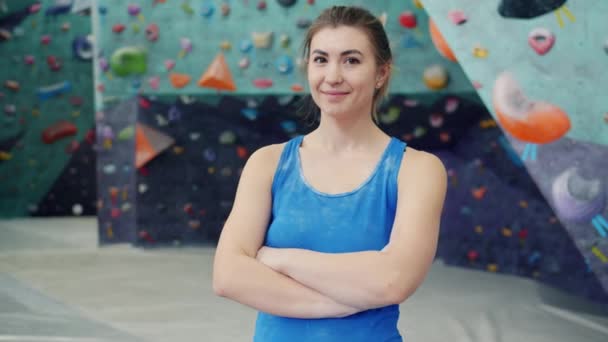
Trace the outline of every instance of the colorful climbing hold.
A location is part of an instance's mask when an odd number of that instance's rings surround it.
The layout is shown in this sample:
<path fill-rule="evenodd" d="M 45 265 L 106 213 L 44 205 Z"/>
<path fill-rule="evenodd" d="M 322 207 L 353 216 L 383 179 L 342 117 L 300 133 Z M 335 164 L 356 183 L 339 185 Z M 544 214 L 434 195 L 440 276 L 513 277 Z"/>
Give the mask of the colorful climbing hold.
<path fill-rule="evenodd" d="M 479 44 L 475 45 L 472 52 L 474 57 L 479 58 L 487 58 L 489 51 L 484 47 Z"/>
<path fill-rule="evenodd" d="M 233 80 L 232 75 L 228 66 L 222 53 L 218 53 L 212 62 L 204 73 L 199 80 L 197 84 L 201 87 L 213 88 L 219 90 L 227 90 L 232 91 L 237 90 Z"/>
<path fill-rule="evenodd" d="M 431 127 L 438 128 L 442 126 L 444 122 L 444 120 L 443 115 L 442 115 L 438 113 L 434 113 L 430 115 L 429 120 Z"/>
<path fill-rule="evenodd" d="M 270 48 L 272 41 L 273 36 L 273 32 L 252 32 L 251 35 L 252 35 L 253 45 L 257 48 L 261 49 L 265 49 Z"/>
<path fill-rule="evenodd" d="M 41 44 L 46 45 L 50 44 L 50 43 L 52 40 L 51 36 L 49 35 L 43 35 L 40 40 Z"/>
<path fill-rule="evenodd" d="M 296 0 L 277 0 L 278 3 L 282 6 L 286 8 L 288 8 L 292 6 L 296 3 Z"/>
<path fill-rule="evenodd" d="M 312 24 L 312 20 L 308 18 L 298 18 L 296 22 L 296 26 L 300 29 L 305 29 L 311 26 Z"/>
<path fill-rule="evenodd" d="M 529 33 L 528 38 L 528 42 L 530 46 L 537 54 L 542 56 L 549 52 L 553 46 L 555 42 L 555 36 L 552 32 L 545 28 L 535 28 Z"/>
<path fill-rule="evenodd" d="M 504 129 L 515 137 L 526 142 L 539 144 L 543 144 L 555 141 L 565 135 L 569 130 L 571 126 L 570 120 L 567 114 L 560 108 L 552 104 L 544 102 L 529 100 L 525 95 L 519 85 L 514 78 L 509 72 L 503 72 L 497 78 L 494 85 L 492 98 L 494 109 L 501 125 Z"/>
<path fill-rule="evenodd" d="M 169 59 L 164 61 L 164 65 L 166 70 L 169 71 L 173 69 L 175 65 L 175 61 L 171 59 Z"/>
<path fill-rule="evenodd" d="M 468 19 L 465 13 L 461 10 L 450 10 L 448 13 L 448 17 L 451 22 L 455 25 L 462 25 L 466 23 Z"/>
<path fill-rule="evenodd" d="M 248 68 L 250 64 L 250 61 L 248 57 L 244 57 L 240 59 L 238 63 L 239 68 L 244 69 Z"/>
<path fill-rule="evenodd" d="M 192 42 L 189 38 L 185 37 L 181 37 L 183 38 L 180 38 L 180 46 L 181 48 L 180 53 L 180 57 L 182 57 L 187 54 L 191 52 L 193 48 Z"/>
<path fill-rule="evenodd" d="M 255 87 L 260 88 L 269 88 L 273 85 L 273 81 L 271 79 L 267 78 L 257 78 L 252 81 L 252 82 Z"/>
<path fill-rule="evenodd" d="M 447 71 L 443 66 L 439 65 L 433 65 L 428 67 L 424 70 L 423 79 L 424 82 L 427 87 L 433 90 L 437 90 L 445 88 L 448 84 L 449 78 Z"/>
<path fill-rule="evenodd" d="M 129 4 L 127 8 L 128 14 L 131 16 L 135 16 L 139 15 L 141 11 L 141 7 L 137 4 Z"/>
<path fill-rule="evenodd" d="M 225 2 L 223 3 L 222 3 L 220 8 L 221 14 L 221 15 L 225 17 L 229 15 L 231 10 L 229 3 Z"/>
<path fill-rule="evenodd" d="M 56 83 L 51 85 L 38 88 L 37 93 L 38 99 L 42 101 L 64 94 L 70 91 L 72 88 L 71 82 L 67 81 Z"/>
<path fill-rule="evenodd" d="M 220 48 L 225 51 L 227 51 L 231 49 L 232 47 L 231 43 L 228 41 L 225 40 L 220 43 Z"/>
<path fill-rule="evenodd" d="M 451 61 L 455 62 L 457 61 L 454 53 L 449 46 L 436 25 L 433 20 L 429 20 L 429 30 L 431 37 L 432 42 L 439 53 L 445 58 Z"/>
<path fill-rule="evenodd" d="M 118 34 L 122 33 L 125 30 L 126 26 L 122 24 L 116 24 L 112 26 L 112 32 Z"/>
<path fill-rule="evenodd" d="M 259 0 L 256 7 L 259 10 L 265 10 L 267 8 L 267 4 L 265 0 Z"/>
<path fill-rule="evenodd" d="M 251 41 L 246 39 L 244 40 L 242 40 L 239 45 L 239 49 L 242 53 L 246 53 L 250 52 L 253 47 L 253 45 Z"/>
<path fill-rule="evenodd" d="M 157 24 L 153 23 L 151 23 L 146 27 L 145 31 L 146 39 L 149 41 L 154 42 L 158 40 L 159 38 L 159 28 Z"/>
<path fill-rule="evenodd" d="M 230 145 L 235 143 L 237 138 L 235 133 L 231 131 L 224 131 L 219 135 L 218 139 L 219 143 L 225 145 Z"/>
<path fill-rule="evenodd" d="M 288 74 L 292 72 L 294 67 L 292 59 L 288 56 L 287 55 L 283 55 L 278 57 L 275 63 L 277 69 L 280 74 Z"/>
<path fill-rule="evenodd" d="M 90 35 L 86 36 L 77 36 L 73 39 L 72 43 L 72 47 L 73 57 L 80 60 L 85 61 L 90 61 L 93 57 L 93 37 Z"/>
<path fill-rule="evenodd" d="M 211 3 L 207 2 L 202 5 L 201 12 L 201 16 L 202 16 L 206 18 L 211 18 L 215 12 L 215 7 L 213 3 Z"/>
<path fill-rule="evenodd" d="M 137 75 L 144 74 L 147 69 L 147 53 L 144 48 L 136 46 L 128 46 L 117 49 L 112 55 L 110 59 L 110 68 L 114 74 L 120 77 L 124 77 L 130 75 Z"/>
<path fill-rule="evenodd" d="M 304 87 L 302 85 L 298 84 L 294 84 L 292 85 L 291 85 L 290 89 L 295 92 L 300 92 L 304 90 Z"/>
<path fill-rule="evenodd" d="M 59 59 L 56 57 L 52 55 L 51 56 L 47 56 L 47 64 L 52 71 L 58 71 L 61 69 L 62 65 Z"/>
<path fill-rule="evenodd" d="M 148 79 L 148 83 L 150 87 L 154 90 L 158 90 L 160 86 L 160 77 L 156 76 L 153 76 Z"/>
<path fill-rule="evenodd" d="M 78 129 L 75 125 L 70 122 L 64 120 L 60 120 L 49 126 L 43 130 L 41 135 L 42 141 L 46 144 L 51 144 L 61 139 L 66 137 L 75 135 Z"/>
<path fill-rule="evenodd" d="M 288 48 L 291 42 L 291 41 L 288 35 L 284 34 L 282 34 L 279 39 L 280 44 L 282 48 Z"/>
<path fill-rule="evenodd" d="M 176 88 L 181 88 L 185 87 L 189 83 L 191 79 L 189 75 L 185 74 L 177 73 L 170 73 L 169 77 L 171 85 Z"/>
<path fill-rule="evenodd" d="M 417 25 L 417 20 L 416 16 L 413 12 L 409 11 L 404 11 L 399 15 L 398 19 L 401 26 L 406 28 L 411 29 L 415 28 Z"/>
<path fill-rule="evenodd" d="M 7 80 L 4 85 L 6 86 L 4 87 L 14 92 L 18 92 L 20 88 L 20 86 L 18 82 L 13 80 Z"/>
<path fill-rule="evenodd" d="M 481 187 L 476 187 L 470 190 L 473 197 L 477 200 L 479 200 L 483 199 L 487 192 L 487 188 L 483 186 L 479 186 Z"/>

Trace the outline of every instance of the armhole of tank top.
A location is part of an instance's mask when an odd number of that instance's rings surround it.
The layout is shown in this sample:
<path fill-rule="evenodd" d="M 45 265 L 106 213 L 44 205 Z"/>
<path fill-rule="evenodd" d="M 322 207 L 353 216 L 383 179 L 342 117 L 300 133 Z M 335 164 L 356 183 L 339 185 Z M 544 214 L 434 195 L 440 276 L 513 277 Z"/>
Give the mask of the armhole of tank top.
<path fill-rule="evenodd" d="M 284 169 L 282 167 L 287 160 L 289 154 L 289 150 L 291 149 L 295 139 L 286 142 L 283 147 L 282 151 L 273 176 L 271 187 L 271 194 L 273 199 L 274 199 L 277 186 L 279 181 L 281 181 L 285 173 Z"/>
<path fill-rule="evenodd" d="M 402 166 L 403 158 L 407 150 L 407 143 L 400 141 L 400 144 L 398 144 L 398 151 L 401 153 L 397 159 L 398 163 L 395 163 L 398 165 L 395 169 L 394 173 L 390 176 L 390 185 L 389 189 L 391 198 L 391 203 L 394 203 L 395 209 L 397 204 L 398 198 L 398 192 L 399 184 L 398 180 L 400 171 Z"/>

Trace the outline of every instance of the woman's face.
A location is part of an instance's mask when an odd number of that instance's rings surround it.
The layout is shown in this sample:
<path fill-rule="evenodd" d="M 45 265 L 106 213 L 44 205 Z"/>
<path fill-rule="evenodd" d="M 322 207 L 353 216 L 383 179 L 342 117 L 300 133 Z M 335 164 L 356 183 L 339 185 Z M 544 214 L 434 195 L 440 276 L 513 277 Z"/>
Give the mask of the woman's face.
<path fill-rule="evenodd" d="M 370 115 L 374 92 L 377 85 L 381 85 L 387 75 L 383 68 L 377 67 L 373 48 L 366 34 L 360 29 L 347 26 L 340 26 L 335 28 L 329 27 L 321 29 L 313 37 L 310 44 L 310 53 L 307 65 L 307 76 L 312 97 L 323 115 L 339 118 L 354 115 Z"/>

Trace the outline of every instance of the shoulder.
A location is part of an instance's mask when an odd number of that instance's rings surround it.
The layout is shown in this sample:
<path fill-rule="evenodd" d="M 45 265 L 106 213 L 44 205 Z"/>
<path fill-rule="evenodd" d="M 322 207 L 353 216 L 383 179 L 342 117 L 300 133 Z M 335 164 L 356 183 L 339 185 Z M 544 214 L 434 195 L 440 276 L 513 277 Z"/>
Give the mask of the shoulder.
<path fill-rule="evenodd" d="M 444 187 L 447 183 L 447 173 L 443 162 L 434 154 L 409 147 L 407 147 L 402 160 L 399 173 L 399 184 L 415 183 L 419 184 L 432 183 L 439 187 Z"/>
<path fill-rule="evenodd" d="M 268 177 L 272 178 L 280 159 L 281 155 L 286 143 L 282 143 L 278 144 L 273 144 L 262 147 L 255 151 L 248 159 L 243 170 L 243 175 L 246 174 L 257 178 L 261 177 L 268 178 Z"/>

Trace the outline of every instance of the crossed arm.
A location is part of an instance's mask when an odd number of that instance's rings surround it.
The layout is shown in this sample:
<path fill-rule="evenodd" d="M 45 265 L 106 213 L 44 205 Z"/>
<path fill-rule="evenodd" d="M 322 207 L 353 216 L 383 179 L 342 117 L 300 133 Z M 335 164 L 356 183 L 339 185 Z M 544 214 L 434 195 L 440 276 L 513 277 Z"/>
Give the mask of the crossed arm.
<path fill-rule="evenodd" d="M 244 169 L 233 210 L 238 210 L 241 215 L 230 215 L 218 246 L 214 268 L 214 288 L 218 294 L 235 300 L 259 310 L 283 316 L 303 318 L 341 317 L 368 309 L 400 303 L 410 296 L 422 282 L 434 258 L 438 238 L 439 222 L 446 190 L 445 168 L 435 156 L 413 150 L 406 155 L 400 172 L 397 211 L 389 244 L 381 251 L 367 251 L 351 253 L 329 254 L 299 249 L 282 249 L 262 247 L 264 231 L 248 242 L 237 241 L 247 236 L 233 228 L 255 225 L 261 227 L 268 223 L 268 217 L 257 223 L 254 218 L 260 216 L 259 211 L 246 214 L 248 209 L 240 207 L 239 197 L 247 197 L 248 179 L 248 165 Z M 256 172 L 256 161 L 253 154 L 249 171 Z M 247 247 L 235 249 L 238 245 Z M 265 159 L 258 155 L 256 159 Z"/>

